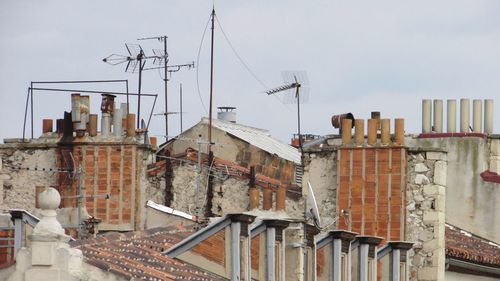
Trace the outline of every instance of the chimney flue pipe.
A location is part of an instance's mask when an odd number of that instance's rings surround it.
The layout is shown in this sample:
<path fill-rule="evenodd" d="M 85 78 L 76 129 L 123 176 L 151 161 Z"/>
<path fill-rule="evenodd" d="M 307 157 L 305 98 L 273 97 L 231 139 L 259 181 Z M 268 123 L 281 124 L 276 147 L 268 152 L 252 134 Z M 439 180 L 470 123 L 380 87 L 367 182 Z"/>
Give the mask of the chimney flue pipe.
<path fill-rule="evenodd" d="M 473 102 L 473 132 L 477 132 L 477 133 L 481 132 L 482 128 L 482 100 L 478 99 L 474 99 Z"/>
<path fill-rule="evenodd" d="M 485 102 L 484 107 L 485 107 L 484 112 L 484 133 L 491 134 L 493 133 L 493 129 L 494 123 L 493 124 L 494 114 L 494 101 L 491 99 L 487 99 L 483 102 Z"/>
<path fill-rule="evenodd" d="M 382 145 L 389 145 L 390 143 L 390 119 L 381 119 L 381 141 Z"/>
<path fill-rule="evenodd" d="M 364 139 L 364 119 L 356 119 L 355 122 L 355 143 L 358 147 L 359 146 L 363 145 Z"/>
<path fill-rule="evenodd" d="M 432 112 L 431 114 L 432 105 L 432 101 L 429 99 L 425 99 L 423 100 L 422 101 L 422 133 L 430 133 L 431 131 L 431 119 Z"/>
<path fill-rule="evenodd" d="M 465 133 L 469 132 L 470 122 L 470 103 L 469 99 L 464 98 L 460 100 L 460 120 L 461 118 L 460 125 L 460 131 L 461 133 Z"/>
<path fill-rule="evenodd" d="M 449 99 L 448 101 L 447 99 L 447 132 L 450 133 L 456 133 L 456 100 L 453 100 Z"/>
<path fill-rule="evenodd" d="M 437 133 L 442 133 L 443 131 L 443 101 L 441 100 L 434 100 L 434 116 L 433 120 L 434 120 L 433 126 L 434 124 L 434 129 L 433 131 Z"/>

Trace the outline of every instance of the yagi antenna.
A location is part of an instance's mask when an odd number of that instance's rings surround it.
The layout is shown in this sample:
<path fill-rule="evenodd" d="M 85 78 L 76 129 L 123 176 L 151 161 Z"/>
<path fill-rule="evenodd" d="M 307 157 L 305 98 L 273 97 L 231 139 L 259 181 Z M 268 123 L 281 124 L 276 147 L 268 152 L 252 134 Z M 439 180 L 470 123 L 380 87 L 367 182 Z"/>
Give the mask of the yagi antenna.
<path fill-rule="evenodd" d="M 308 198 L 310 205 L 311 203 L 311 208 L 310 210 L 311 214 L 316 226 L 318 226 L 319 229 L 321 225 L 321 221 L 318 207 L 316 199 L 311 185 L 309 181 L 307 182 L 308 186 Z"/>

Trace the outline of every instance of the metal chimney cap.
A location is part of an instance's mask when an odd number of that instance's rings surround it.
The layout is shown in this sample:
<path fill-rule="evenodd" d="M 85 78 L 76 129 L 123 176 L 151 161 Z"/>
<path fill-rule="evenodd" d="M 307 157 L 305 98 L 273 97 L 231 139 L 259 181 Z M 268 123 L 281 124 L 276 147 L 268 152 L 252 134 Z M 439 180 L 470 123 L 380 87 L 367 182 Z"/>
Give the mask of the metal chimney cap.
<path fill-rule="evenodd" d="M 222 112 L 231 112 L 236 109 L 236 107 L 228 106 L 220 106 L 222 107 L 218 107 L 216 108 Z"/>

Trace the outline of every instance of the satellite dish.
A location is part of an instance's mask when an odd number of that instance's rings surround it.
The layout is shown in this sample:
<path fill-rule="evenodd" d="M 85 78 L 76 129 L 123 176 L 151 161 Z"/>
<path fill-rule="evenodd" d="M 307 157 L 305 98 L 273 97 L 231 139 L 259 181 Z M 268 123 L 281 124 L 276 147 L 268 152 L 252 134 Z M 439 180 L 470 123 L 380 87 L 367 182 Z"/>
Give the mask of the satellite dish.
<path fill-rule="evenodd" d="M 308 198 L 310 201 L 311 207 L 310 211 L 312 215 L 314 221 L 317 227 L 320 227 L 321 223 L 320 216 L 316 199 L 315 198 L 312 187 L 309 181 L 308 182 Z"/>

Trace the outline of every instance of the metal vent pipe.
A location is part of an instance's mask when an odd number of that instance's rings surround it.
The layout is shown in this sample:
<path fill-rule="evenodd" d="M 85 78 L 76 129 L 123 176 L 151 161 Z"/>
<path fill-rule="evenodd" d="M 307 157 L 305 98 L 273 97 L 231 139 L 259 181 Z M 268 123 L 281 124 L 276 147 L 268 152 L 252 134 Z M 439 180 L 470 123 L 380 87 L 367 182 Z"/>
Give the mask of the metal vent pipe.
<path fill-rule="evenodd" d="M 117 136 L 121 136 L 122 134 L 122 109 L 120 108 L 116 108 L 113 113 L 113 135 Z"/>
<path fill-rule="evenodd" d="M 470 103 L 469 99 L 464 98 L 460 100 L 460 117 L 461 121 L 460 122 L 460 131 L 461 133 L 465 133 L 469 132 L 470 122 Z"/>
<path fill-rule="evenodd" d="M 101 126 L 101 135 L 104 136 L 108 136 L 110 133 L 110 113 L 106 112 L 104 112 L 102 113 Z"/>

